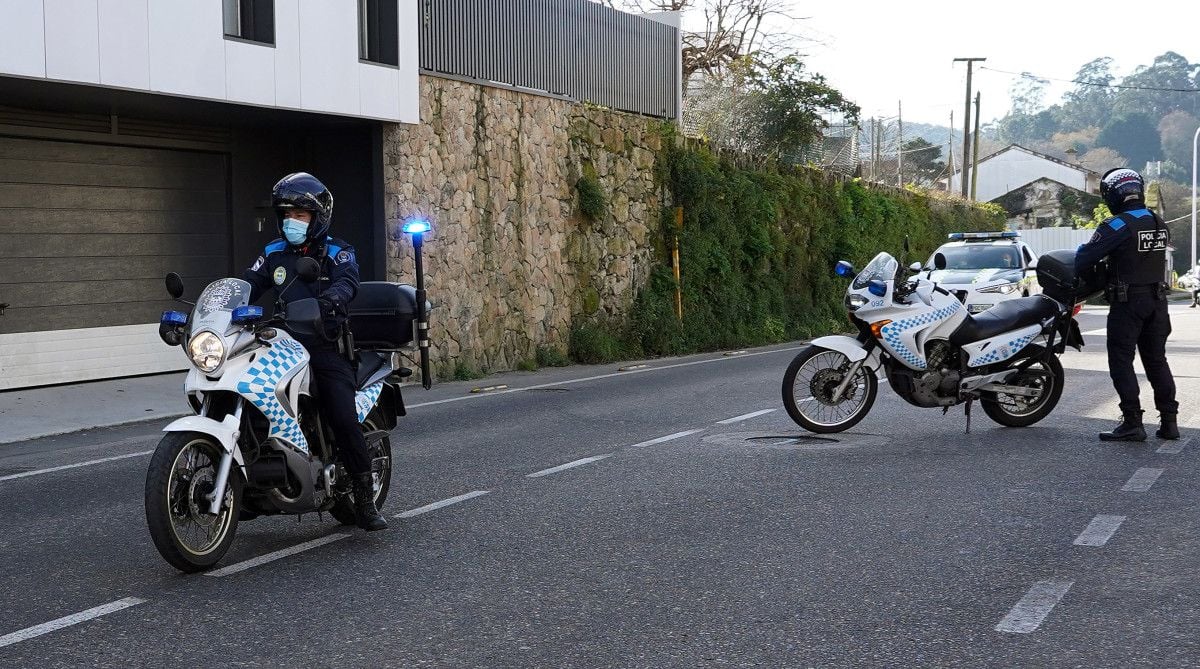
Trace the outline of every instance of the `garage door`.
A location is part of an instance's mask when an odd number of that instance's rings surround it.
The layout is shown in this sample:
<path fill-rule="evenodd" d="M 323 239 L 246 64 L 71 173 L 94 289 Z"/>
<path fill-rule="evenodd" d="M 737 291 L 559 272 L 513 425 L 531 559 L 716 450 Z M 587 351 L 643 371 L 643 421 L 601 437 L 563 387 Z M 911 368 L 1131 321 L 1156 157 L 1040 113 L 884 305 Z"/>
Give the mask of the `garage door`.
<path fill-rule="evenodd" d="M 149 373 L 183 368 L 182 352 L 164 346 L 156 335 L 160 311 L 172 307 L 162 284 L 167 271 L 180 272 L 193 297 L 202 285 L 231 271 L 226 158 L 223 154 L 0 137 L 0 303 L 10 304 L 0 319 L 0 389 Z"/>

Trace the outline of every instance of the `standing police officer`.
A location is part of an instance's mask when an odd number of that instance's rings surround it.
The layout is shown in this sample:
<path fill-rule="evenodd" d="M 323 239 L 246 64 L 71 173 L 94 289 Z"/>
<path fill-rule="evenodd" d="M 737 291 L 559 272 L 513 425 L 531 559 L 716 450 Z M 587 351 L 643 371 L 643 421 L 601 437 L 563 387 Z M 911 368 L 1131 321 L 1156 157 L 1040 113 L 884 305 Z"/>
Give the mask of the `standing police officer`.
<path fill-rule="evenodd" d="M 1104 294 L 1111 305 L 1107 321 L 1107 350 L 1111 377 L 1119 396 L 1122 422 L 1116 429 L 1098 435 L 1103 441 L 1145 441 L 1147 436 L 1143 425 L 1138 383 L 1133 364 L 1135 349 L 1139 352 L 1148 378 L 1153 388 L 1155 404 L 1160 416 L 1160 426 L 1156 433 L 1162 439 L 1178 439 L 1176 388 L 1166 357 L 1165 344 L 1171 329 L 1164 281 L 1169 232 L 1159 216 L 1145 207 L 1144 182 L 1140 174 L 1129 168 L 1117 168 L 1104 173 L 1100 187 L 1101 196 L 1115 215 L 1100 225 L 1090 241 L 1079 247 L 1075 261 L 1076 276 L 1108 258 L 1109 264 L 1109 285 Z"/>
<path fill-rule="evenodd" d="M 325 318 L 325 337 L 292 333 L 306 349 L 320 394 L 321 410 L 333 432 L 352 482 L 357 526 L 369 531 L 386 529 L 387 523 L 376 508 L 371 456 L 357 417 L 355 373 L 349 361 L 337 351 L 336 336 L 347 317 L 349 304 L 359 287 L 359 270 L 352 245 L 326 235 L 330 227 L 333 205 L 332 194 L 318 179 L 306 173 L 295 173 L 284 177 L 272 189 L 272 206 L 277 213 L 280 238 L 270 243 L 244 277 L 252 286 L 251 301 L 255 301 L 269 288 L 274 288 L 283 303 L 306 298 L 317 298 Z M 317 260 L 321 269 L 316 282 L 294 281 L 297 261 L 304 256 Z"/>

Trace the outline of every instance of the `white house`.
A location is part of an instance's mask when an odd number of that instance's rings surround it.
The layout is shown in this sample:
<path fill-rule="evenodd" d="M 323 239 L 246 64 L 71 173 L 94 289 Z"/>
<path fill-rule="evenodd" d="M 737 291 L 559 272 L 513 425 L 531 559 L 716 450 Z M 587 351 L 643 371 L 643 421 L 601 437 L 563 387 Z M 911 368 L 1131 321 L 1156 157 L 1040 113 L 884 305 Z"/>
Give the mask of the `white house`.
<path fill-rule="evenodd" d="M 979 160 L 976 182 L 976 200 L 984 202 L 991 201 L 1040 179 L 1047 179 L 1086 193 L 1098 193 L 1100 175 L 1084 167 L 1013 144 Z M 961 192 L 961 169 L 950 178 L 950 192 Z"/>

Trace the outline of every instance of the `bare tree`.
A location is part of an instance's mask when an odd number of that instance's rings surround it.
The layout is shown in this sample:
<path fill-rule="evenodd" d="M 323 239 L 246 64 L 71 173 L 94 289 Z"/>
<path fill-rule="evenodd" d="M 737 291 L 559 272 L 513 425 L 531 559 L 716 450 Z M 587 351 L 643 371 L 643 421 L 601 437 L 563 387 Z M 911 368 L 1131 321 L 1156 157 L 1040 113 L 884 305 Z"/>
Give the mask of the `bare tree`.
<path fill-rule="evenodd" d="M 688 82 L 693 74 L 699 72 L 714 76 L 739 58 L 764 51 L 770 51 L 794 39 L 795 35 L 767 29 L 772 19 L 795 20 L 790 14 L 792 0 L 593 0 L 614 8 L 633 13 L 677 11 L 702 16 L 705 28 L 698 31 L 683 31 L 682 65 L 684 82 Z"/>

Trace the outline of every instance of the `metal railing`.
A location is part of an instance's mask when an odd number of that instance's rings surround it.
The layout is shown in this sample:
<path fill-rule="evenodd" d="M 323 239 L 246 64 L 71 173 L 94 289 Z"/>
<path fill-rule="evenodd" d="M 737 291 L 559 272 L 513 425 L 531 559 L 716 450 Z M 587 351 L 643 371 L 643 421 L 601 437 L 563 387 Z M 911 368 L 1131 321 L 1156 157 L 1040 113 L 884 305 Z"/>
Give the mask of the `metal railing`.
<path fill-rule="evenodd" d="M 420 67 L 424 73 L 459 78 L 487 85 L 510 87 L 652 116 L 672 118 L 678 117 L 678 35 L 675 27 L 612 9 L 587 0 L 421 0 Z"/>

